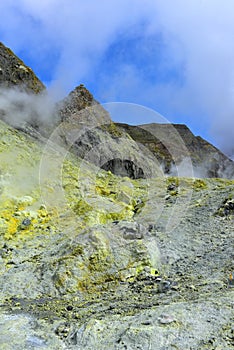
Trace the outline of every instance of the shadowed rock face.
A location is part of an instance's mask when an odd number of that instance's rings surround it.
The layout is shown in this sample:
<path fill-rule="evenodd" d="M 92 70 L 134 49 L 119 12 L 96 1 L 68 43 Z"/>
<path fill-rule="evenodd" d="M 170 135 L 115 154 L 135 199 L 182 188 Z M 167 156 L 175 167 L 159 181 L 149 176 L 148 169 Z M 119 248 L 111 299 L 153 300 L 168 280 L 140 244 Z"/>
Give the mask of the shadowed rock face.
<path fill-rule="evenodd" d="M 123 160 L 118 158 L 116 159 L 112 159 L 105 163 L 101 168 L 107 171 L 111 171 L 114 174 L 120 176 L 126 177 L 126 176 L 132 179 L 134 179 L 145 178 L 144 174 L 143 169 L 139 167 L 130 160 Z"/>
<path fill-rule="evenodd" d="M 13 87 L 15 86 L 20 87 L 24 90 L 31 92 L 38 93 L 44 90 L 46 88 L 43 84 L 36 76 L 32 70 L 24 64 L 24 62 L 17 57 L 10 49 L 6 47 L 0 42 L 0 87 Z"/>

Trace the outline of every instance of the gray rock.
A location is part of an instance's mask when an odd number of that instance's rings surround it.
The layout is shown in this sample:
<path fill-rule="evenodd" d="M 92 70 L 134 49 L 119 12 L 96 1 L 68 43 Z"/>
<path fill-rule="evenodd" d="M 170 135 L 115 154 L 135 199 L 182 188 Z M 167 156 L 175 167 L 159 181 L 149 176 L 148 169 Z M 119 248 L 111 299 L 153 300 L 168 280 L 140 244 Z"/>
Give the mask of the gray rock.
<path fill-rule="evenodd" d="M 23 350 L 42 349 L 59 350 L 66 349 L 66 347 L 63 343 L 55 334 L 53 331 L 53 326 L 48 326 L 45 322 L 37 320 L 34 317 L 23 314 L 18 314 L 0 313 L 0 348 L 6 350 Z"/>

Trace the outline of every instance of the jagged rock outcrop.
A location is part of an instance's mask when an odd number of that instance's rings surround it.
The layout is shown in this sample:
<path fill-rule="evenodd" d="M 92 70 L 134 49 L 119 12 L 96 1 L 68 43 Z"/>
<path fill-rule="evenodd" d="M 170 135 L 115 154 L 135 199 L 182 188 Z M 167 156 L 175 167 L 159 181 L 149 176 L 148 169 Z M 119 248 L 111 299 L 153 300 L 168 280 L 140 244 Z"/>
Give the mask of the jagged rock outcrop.
<path fill-rule="evenodd" d="M 23 90 L 36 93 L 42 92 L 45 88 L 44 84 L 39 80 L 32 70 L 32 69 L 25 65 L 23 61 L 18 58 L 12 51 L 1 43 L 0 44 L 0 88 L 20 87 L 22 91 Z"/>
<path fill-rule="evenodd" d="M 108 112 L 96 101 L 91 93 L 87 90 L 83 84 L 81 84 L 74 89 L 65 99 L 58 104 L 58 113 L 62 122 L 66 122 L 72 124 L 83 126 L 88 126 L 95 127 L 93 126 L 109 123 L 111 119 Z"/>
<path fill-rule="evenodd" d="M 51 124 L 52 118 L 49 113 L 53 111 L 52 110 L 46 93 L 46 89 L 44 85 L 29 67 L 8 48 L 1 43 L 0 44 L 0 118 L 9 124 L 15 127 L 35 135 L 39 132 L 48 135 L 48 129 L 55 126 Z M 46 111 L 46 105 L 50 112 Z"/>

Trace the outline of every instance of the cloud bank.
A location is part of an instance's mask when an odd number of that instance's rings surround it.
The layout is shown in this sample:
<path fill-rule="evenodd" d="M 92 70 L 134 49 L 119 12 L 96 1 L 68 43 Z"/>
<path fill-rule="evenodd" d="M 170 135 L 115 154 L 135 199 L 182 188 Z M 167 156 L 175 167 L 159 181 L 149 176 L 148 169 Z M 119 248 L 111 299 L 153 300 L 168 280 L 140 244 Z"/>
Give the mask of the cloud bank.
<path fill-rule="evenodd" d="M 234 14 L 234 3 L 230 0 L 189 0 L 159 1 L 151 0 L 103 0 L 99 2 L 92 0 L 42 0 L 38 1 L 30 0 L 3 0 L 0 4 L 1 17 L 0 30 L 1 40 L 21 56 L 48 85 L 60 85 L 67 92 L 82 81 L 92 90 L 96 97 L 106 102 L 115 101 L 135 102 L 156 109 L 173 122 L 185 122 L 194 129 L 212 134 L 216 144 L 227 154 L 234 157 Z"/>

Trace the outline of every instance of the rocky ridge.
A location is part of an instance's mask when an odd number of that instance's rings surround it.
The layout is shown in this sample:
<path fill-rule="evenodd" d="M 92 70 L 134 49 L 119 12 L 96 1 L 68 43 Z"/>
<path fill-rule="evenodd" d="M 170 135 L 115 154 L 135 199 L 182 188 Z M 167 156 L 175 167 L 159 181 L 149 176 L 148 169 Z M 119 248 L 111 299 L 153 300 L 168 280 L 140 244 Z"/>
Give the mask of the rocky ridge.
<path fill-rule="evenodd" d="M 186 125 L 178 124 L 148 124 L 135 126 L 117 123 L 117 127 L 121 130 L 125 130 L 136 142 L 145 145 L 155 157 L 162 165 L 165 173 L 172 174 L 176 163 L 177 166 L 183 162 L 185 158 L 189 158 L 192 162 L 194 170 L 194 175 L 197 177 L 206 177 L 210 178 L 215 177 L 219 177 L 234 178 L 234 162 L 226 156 L 215 147 L 199 136 L 195 136 Z M 181 142 L 178 142 L 178 134 L 182 139 L 186 148 L 181 148 Z"/>
<path fill-rule="evenodd" d="M 83 86 L 79 86 L 71 93 L 69 97 L 63 101 L 63 106 L 60 113 L 62 122 L 60 133 L 64 143 L 68 147 L 79 157 L 84 158 L 98 166 L 110 171 L 117 175 L 126 175 L 132 178 L 142 178 L 156 174 L 164 173 L 172 175 L 177 175 L 180 167 L 180 176 L 234 178 L 234 163 L 220 151 L 202 138 L 194 136 L 190 130 L 184 125 L 170 124 L 151 124 L 134 126 L 112 122 L 107 112 L 95 101 L 90 93 Z M 189 161 L 193 170 L 189 172 Z"/>

